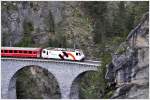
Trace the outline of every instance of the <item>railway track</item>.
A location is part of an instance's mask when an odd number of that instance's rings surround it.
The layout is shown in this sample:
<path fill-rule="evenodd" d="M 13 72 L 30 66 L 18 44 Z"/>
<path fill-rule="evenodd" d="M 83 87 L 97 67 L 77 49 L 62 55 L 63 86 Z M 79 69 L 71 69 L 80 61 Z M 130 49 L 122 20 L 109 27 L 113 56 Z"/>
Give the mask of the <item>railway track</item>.
<path fill-rule="evenodd" d="M 1 61 L 2 59 L 5 60 L 24 60 L 33 61 L 31 60 L 37 61 L 50 62 L 54 62 L 67 63 L 72 63 L 73 65 L 73 63 L 77 64 L 81 64 L 94 65 L 99 66 L 100 65 L 100 61 L 84 60 L 85 61 L 77 61 L 63 60 L 53 59 L 49 59 L 35 58 L 20 58 L 6 57 L 1 57 Z"/>

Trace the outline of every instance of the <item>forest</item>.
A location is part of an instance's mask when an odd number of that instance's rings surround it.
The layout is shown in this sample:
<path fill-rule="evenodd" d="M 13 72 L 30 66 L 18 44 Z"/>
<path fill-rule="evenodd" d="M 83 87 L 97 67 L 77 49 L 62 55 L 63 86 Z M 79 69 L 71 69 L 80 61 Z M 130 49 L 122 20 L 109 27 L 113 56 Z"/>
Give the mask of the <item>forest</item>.
<path fill-rule="evenodd" d="M 2 21 L 1 23 L 2 31 L 1 29 L 2 41 L 2 46 L 30 47 L 51 47 L 74 48 L 78 48 L 83 50 L 86 56 L 86 59 L 97 60 L 102 62 L 101 66 L 98 72 L 85 73 L 84 77 L 80 79 L 79 86 L 79 98 L 87 99 L 91 99 L 110 98 L 113 94 L 115 87 L 110 87 L 105 79 L 106 69 L 106 65 L 110 64 L 112 58 L 112 54 L 116 51 L 120 44 L 126 40 L 128 35 L 130 31 L 136 27 L 140 21 L 140 20 L 145 13 L 149 12 L 149 1 L 86 1 L 67 1 L 69 2 L 61 1 L 62 2 L 54 1 L 43 1 L 39 2 L 35 1 L 17 1 L 19 2 L 11 1 L 2 1 L 1 4 L 1 17 Z M 17 91 L 19 93 L 17 97 L 20 98 L 43 98 L 42 96 L 45 92 L 43 92 L 40 87 L 38 92 L 34 89 L 38 87 L 37 83 L 39 82 L 42 84 L 40 78 L 44 78 L 44 82 L 51 80 L 45 75 L 43 70 L 39 75 L 32 76 L 30 70 L 25 68 L 21 73 L 18 73 L 17 84 L 18 84 Z M 59 92 L 56 93 L 51 89 L 47 92 L 51 92 L 47 98 L 60 98 Z M 51 88 L 58 92 L 55 82 L 50 82 L 54 84 Z M 37 71 L 42 69 L 33 67 Z M 25 88 L 30 88 L 29 90 L 25 90 Z M 30 83 L 29 85 L 24 83 Z M 32 79 L 33 83 L 31 83 Z M 49 86 L 46 87 L 50 88 Z"/>

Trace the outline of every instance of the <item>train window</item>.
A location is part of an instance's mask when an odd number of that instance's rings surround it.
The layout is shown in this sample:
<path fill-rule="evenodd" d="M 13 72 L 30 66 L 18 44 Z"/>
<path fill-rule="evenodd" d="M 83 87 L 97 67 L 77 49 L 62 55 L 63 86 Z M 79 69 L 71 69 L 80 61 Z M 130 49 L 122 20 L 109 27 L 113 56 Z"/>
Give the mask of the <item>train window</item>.
<path fill-rule="evenodd" d="M 43 50 L 43 53 L 45 53 L 45 50 Z"/>
<path fill-rule="evenodd" d="M 32 51 L 29 51 L 29 54 L 32 54 Z"/>
<path fill-rule="evenodd" d="M 36 52 L 32 52 L 35 54 L 36 54 Z"/>
<path fill-rule="evenodd" d="M 7 50 L 4 50 L 4 53 L 7 53 Z"/>
<path fill-rule="evenodd" d="M 14 53 L 17 53 L 16 49 L 15 51 L 14 49 Z"/>
<path fill-rule="evenodd" d="M 24 51 L 24 53 L 27 53 L 27 51 Z"/>
<path fill-rule="evenodd" d="M 22 53 L 22 51 L 19 51 L 19 53 Z"/>
<path fill-rule="evenodd" d="M 3 50 L 1 50 L 1 53 L 3 53 Z"/>
<path fill-rule="evenodd" d="M 9 53 L 12 53 L 12 50 L 9 50 Z"/>
<path fill-rule="evenodd" d="M 75 54 L 78 56 L 78 53 Z"/>
<path fill-rule="evenodd" d="M 79 53 L 79 56 L 81 56 L 81 53 Z"/>

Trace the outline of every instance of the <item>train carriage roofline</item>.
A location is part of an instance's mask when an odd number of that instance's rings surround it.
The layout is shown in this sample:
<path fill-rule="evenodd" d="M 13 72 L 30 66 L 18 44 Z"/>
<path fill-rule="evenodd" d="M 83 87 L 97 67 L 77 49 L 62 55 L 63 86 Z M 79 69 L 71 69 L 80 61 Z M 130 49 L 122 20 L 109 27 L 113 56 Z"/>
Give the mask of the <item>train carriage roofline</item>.
<path fill-rule="evenodd" d="M 62 51 L 69 51 L 73 52 L 78 51 L 83 51 L 79 49 L 66 48 L 57 48 L 53 47 L 49 47 L 44 49 L 49 50 Z"/>
<path fill-rule="evenodd" d="M 1 49 L 6 50 L 41 50 L 43 48 L 32 48 L 20 47 L 1 47 Z"/>

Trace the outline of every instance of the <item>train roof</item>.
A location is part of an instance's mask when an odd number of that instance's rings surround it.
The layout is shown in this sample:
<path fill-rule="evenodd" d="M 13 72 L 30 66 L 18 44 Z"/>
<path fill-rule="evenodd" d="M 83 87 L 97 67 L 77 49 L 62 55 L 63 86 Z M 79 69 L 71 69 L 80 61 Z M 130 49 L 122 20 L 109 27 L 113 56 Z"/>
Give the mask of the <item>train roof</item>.
<path fill-rule="evenodd" d="M 68 48 L 59 48 L 51 47 L 47 47 L 49 48 L 44 48 L 48 50 L 63 51 L 73 51 L 71 52 L 78 51 L 82 51 L 80 49 L 76 49 Z"/>
<path fill-rule="evenodd" d="M 43 48 L 32 48 L 20 47 L 1 47 L 1 49 L 10 50 L 39 50 Z"/>

